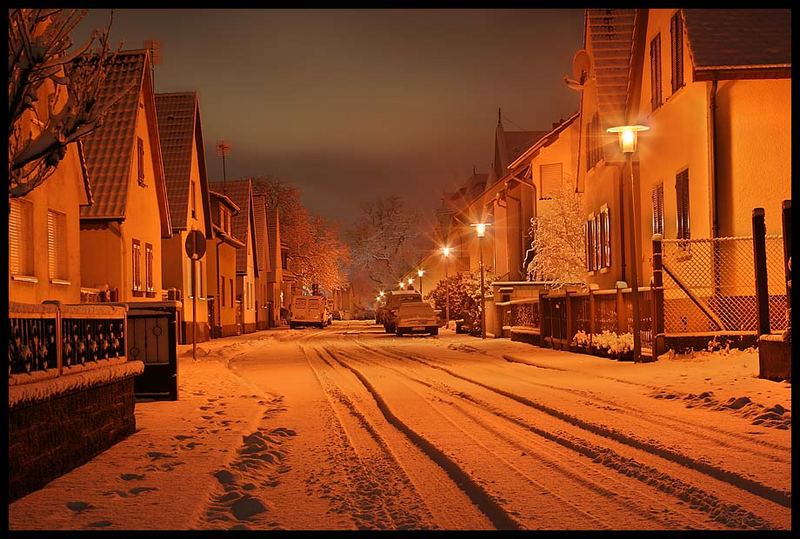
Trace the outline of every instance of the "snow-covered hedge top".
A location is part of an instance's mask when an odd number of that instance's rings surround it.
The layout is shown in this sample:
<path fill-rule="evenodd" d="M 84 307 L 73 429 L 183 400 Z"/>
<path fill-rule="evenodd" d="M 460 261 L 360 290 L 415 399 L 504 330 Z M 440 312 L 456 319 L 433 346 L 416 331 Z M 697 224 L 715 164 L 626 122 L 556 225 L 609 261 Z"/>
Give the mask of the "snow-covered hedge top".
<path fill-rule="evenodd" d="M 55 397 L 68 392 L 85 389 L 118 381 L 141 374 L 144 369 L 144 363 L 140 361 L 125 361 L 105 366 L 101 368 L 85 369 L 73 374 L 63 375 L 59 377 L 26 384 L 9 386 L 9 410 L 30 403 Z"/>

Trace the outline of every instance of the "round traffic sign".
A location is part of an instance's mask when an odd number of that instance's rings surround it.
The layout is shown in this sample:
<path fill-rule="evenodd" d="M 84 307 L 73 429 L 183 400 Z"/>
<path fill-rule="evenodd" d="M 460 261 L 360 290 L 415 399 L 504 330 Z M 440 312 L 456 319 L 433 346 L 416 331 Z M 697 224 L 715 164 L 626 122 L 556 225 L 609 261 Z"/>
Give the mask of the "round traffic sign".
<path fill-rule="evenodd" d="M 193 260 L 198 260 L 202 259 L 206 251 L 206 240 L 202 232 L 195 230 L 191 230 L 187 236 L 185 244 L 185 249 L 188 256 Z"/>

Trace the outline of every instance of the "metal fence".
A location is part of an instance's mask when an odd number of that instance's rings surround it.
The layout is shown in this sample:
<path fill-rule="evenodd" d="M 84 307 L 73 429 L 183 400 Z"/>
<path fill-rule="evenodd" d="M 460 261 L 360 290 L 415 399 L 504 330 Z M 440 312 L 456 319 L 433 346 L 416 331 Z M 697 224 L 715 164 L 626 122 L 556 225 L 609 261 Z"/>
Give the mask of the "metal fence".
<path fill-rule="evenodd" d="M 65 367 L 90 364 L 102 359 L 125 357 L 126 316 L 124 308 L 115 306 L 42 304 L 34 305 L 10 302 L 9 307 L 9 331 L 8 366 L 10 383 L 22 383 L 61 375 Z M 15 376 L 39 373 L 35 378 Z"/>
<path fill-rule="evenodd" d="M 753 237 L 731 237 L 724 238 L 681 240 L 662 240 L 664 276 L 663 281 L 663 312 L 665 333 L 686 333 L 720 331 L 758 331 L 758 311 L 755 287 Z M 784 271 L 784 256 L 782 235 L 765 236 L 770 323 L 772 329 L 781 330 L 786 328 L 788 304 Z"/>

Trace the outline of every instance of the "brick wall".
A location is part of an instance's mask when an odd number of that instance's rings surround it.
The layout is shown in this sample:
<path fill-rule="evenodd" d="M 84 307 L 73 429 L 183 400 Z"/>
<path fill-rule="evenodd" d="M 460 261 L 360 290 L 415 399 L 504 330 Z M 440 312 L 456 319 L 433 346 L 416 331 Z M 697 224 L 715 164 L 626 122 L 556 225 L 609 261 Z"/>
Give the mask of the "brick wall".
<path fill-rule="evenodd" d="M 50 481 L 83 464 L 135 431 L 133 376 L 122 380 L 60 395 L 54 398 L 19 407 L 9 411 L 9 451 L 8 458 L 9 480 L 9 501 L 13 501 L 44 486 Z"/>

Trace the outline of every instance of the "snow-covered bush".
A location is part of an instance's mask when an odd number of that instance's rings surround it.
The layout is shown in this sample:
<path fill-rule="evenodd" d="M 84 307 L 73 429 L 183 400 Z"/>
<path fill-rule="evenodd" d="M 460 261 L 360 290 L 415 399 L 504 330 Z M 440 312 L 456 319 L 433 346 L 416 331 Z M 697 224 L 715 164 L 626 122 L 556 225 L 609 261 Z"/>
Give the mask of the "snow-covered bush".
<path fill-rule="evenodd" d="M 573 339 L 573 344 L 581 347 L 588 348 L 591 341 L 591 347 L 599 351 L 603 351 L 612 356 L 617 357 L 623 356 L 633 350 L 633 337 L 632 333 L 627 333 L 619 334 L 605 330 L 598 334 L 588 334 L 582 330 L 577 332 Z"/>
<path fill-rule="evenodd" d="M 571 344 L 584 348 L 588 348 L 590 343 L 590 339 L 589 334 L 580 329 L 573 338 L 573 343 Z"/>
<path fill-rule="evenodd" d="M 473 333 L 480 330 L 480 311 L 481 307 L 480 288 L 480 272 L 461 272 L 444 279 L 440 280 L 429 294 L 426 294 L 426 299 L 433 299 L 436 309 L 440 309 L 443 317 L 446 313 L 447 297 L 447 289 L 449 285 L 449 303 L 451 320 L 463 319 Z M 484 273 L 484 285 L 487 292 L 491 289 L 490 285 L 494 279 L 493 274 Z"/>

